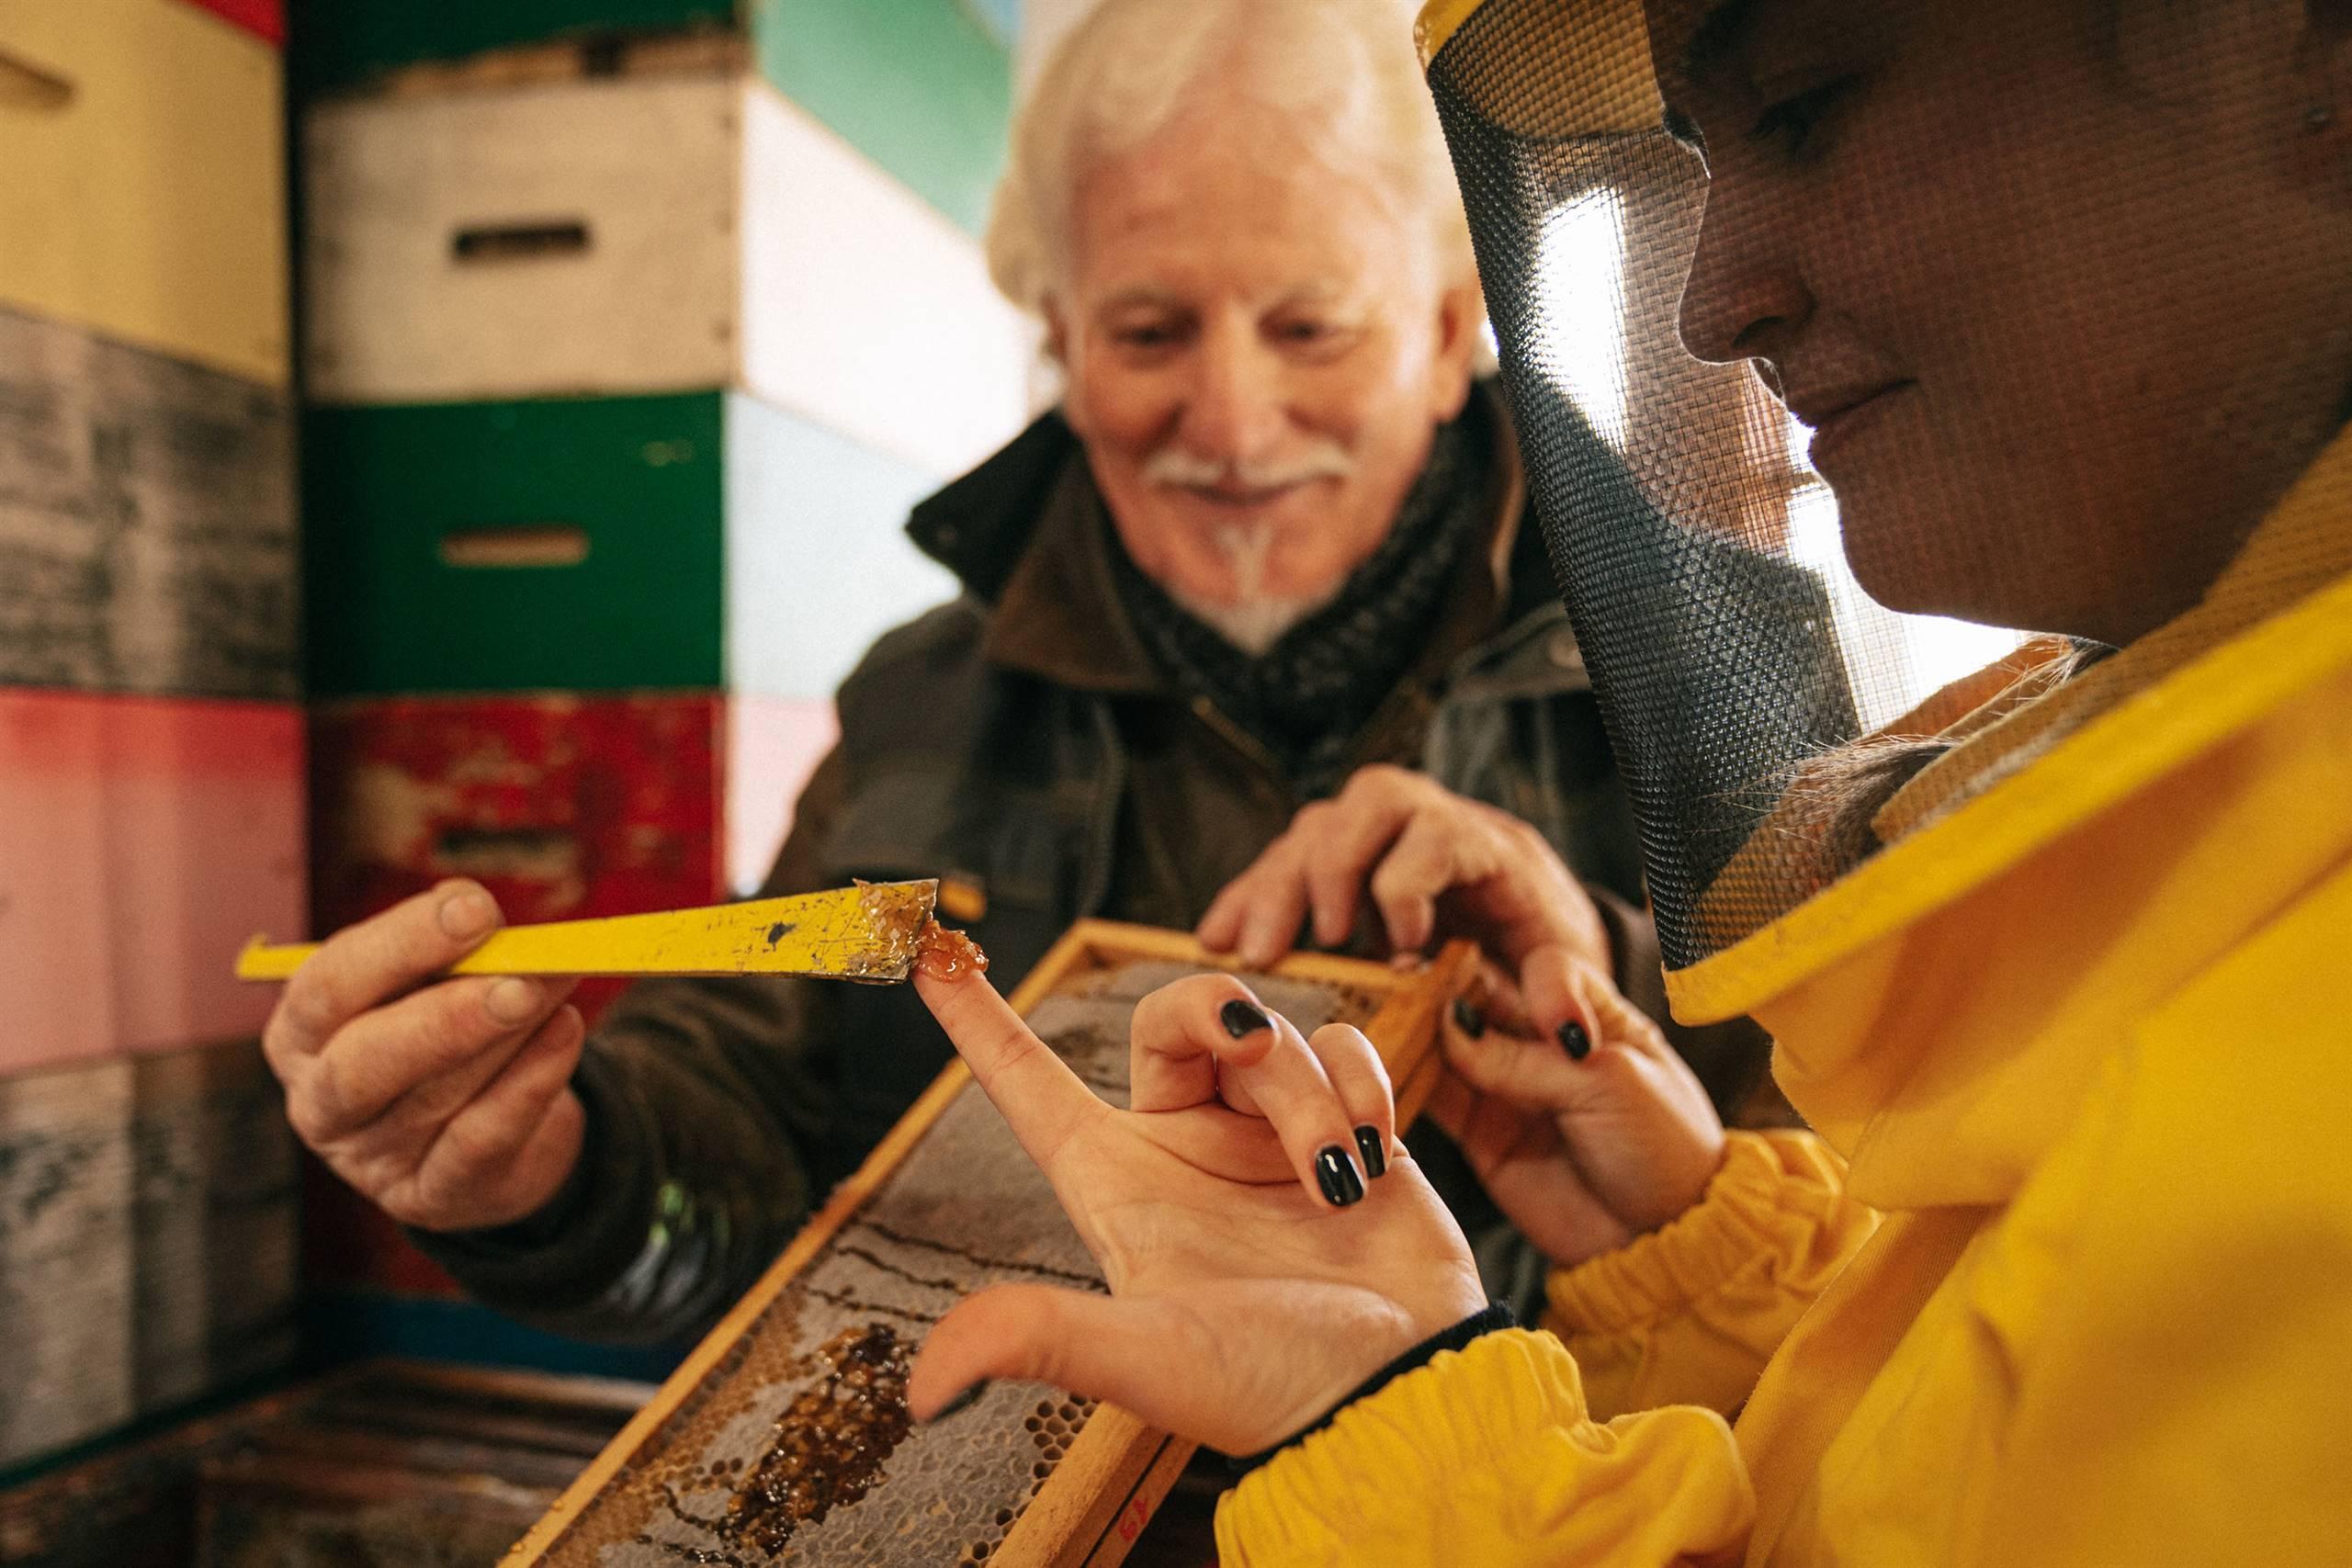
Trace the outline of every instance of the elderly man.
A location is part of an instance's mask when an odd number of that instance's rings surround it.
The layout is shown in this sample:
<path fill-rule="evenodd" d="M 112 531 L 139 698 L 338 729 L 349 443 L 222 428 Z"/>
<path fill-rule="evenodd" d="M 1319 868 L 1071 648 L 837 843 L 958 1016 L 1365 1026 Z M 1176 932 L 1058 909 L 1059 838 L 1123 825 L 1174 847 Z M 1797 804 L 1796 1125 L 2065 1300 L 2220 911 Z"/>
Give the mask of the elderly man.
<path fill-rule="evenodd" d="M 1609 959 L 1636 998 L 1659 993 L 1627 808 L 1533 529 L 1498 402 L 1473 379 L 1484 322 L 1464 222 L 1399 17 L 1351 0 L 1112 0 L 1065 44 L 1024 115 L 989 246 L 999 282 L 1043 317 L 1066 397 L 1003 451 L 916 510 L 912 538 L 961 576 L 963 596 L 881 640 L 840 693 L 842 742 L 810 781 L 766 890 L 778 895 L 872 878 L 944 874 L 946 905 L 1015 980 L 1074 919 L 1092 915 L 1187 927 L 1312 804 L 1349 788 L 1351 823 L 1479 812 L 1497 853 L 1527 854 L 1537 830 L 1595 892 L 1565 898 L 1560 940 Z M 587 1037 L 559 987 L 518 978 L 411 987 L 488 933 L 499 913 L 477 886 L 443 886 L 339 937 L 290 987 L 266 1039 L 299 1133 L 481 1296 L 527 1319 L 572 1332 L 644 1338 L 703 1326 L 750 1283 L 831 1185 L 853 1168 L 949 1059 L 949 1045 L 907 991 L 755 979 L 641 983 Z M 1349 897 L 1284 897 L 1279 854 L 1209 933 L 1261 959 L 1287 948 L 1311 902 L 1321 941 L 1347 938 Z M 1409 886 L 1374 885 L 1402 944 L 1429 938 Z M 1753 1073 L 1754 1053 L 1706 1066 L 1720 1100 Z M 1422 769 L 1479 807 L 1396 767 Z"/>

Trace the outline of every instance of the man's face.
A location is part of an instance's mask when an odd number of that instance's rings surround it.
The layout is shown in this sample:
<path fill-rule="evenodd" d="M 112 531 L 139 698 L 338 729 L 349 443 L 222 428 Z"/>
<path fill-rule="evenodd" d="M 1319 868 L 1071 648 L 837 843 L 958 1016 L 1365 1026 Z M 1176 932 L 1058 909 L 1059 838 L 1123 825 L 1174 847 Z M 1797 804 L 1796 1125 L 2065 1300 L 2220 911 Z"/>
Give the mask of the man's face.
<path fill-rule="evenodd" d="M 1651 39 L 1665 97 L 1702 139 L 1713 181 L 1681 310 L 1684 344 L 1703 360 L 1749 360 L 1815 433 L 1814 462 L 1839 497 L 1848 557 L 1862 584 L 1888 605 L 2122 642 L 2192 604 L 2269 502 L 2318 450 L 2352 371 L 2345 339 L 2346 192 L 2319 201 L 2301 118 L 2329 87 L 2304 68 L 2305 0 L 1978 0 L 1969 6 L 1858 0 L 1650 0 Z"/>
<path fill-rule="evenodd" d="M 1141 570 L 1194 607 L 1305 609 L 1321 602 L 1379 545 L 1426 459 L 1434 426 L 1460 410 L 1478 319 L 1469 297 L 1446 298 L 1420 228 L 1408 223 L 1361 178 L 1324 169 L 1281 115 L 1235 99 L 1195 106 L 1136 152 L 1094 164 L 1077 192 L 1068 285 L 1048 305 L 1054 341 L 1069 374 L 1067 408 L 1124 545 Z"/>

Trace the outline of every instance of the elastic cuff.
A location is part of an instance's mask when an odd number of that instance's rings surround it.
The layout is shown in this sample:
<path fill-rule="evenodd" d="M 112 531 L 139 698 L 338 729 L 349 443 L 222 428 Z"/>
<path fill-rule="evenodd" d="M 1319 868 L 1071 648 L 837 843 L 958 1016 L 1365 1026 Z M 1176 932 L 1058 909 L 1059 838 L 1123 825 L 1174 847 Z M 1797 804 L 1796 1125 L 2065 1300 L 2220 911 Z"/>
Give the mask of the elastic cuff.
<path fill-rule="evenodd" d="M 411 1240 L 471 1292 L 496 1307 L 521 1304 L 560 1310 L 596 1297 L 642 1251 L 656 1201 L 653 1171 L 625 1103 L 616 1103 L 609 1068 L 591 1044 L 575 1072 L 572 1087 L 582 1102 L 585 1117 L 581 1155 L 565 1184 L 548 1203 L 521 1222 L 489 1229 L 440 1233 L 408 1230 Z"/>
<path fill-rule="evenodd" d="M 1661 1229 L 1553 1275 L 1547 1283 L 1548 1325 L 1566 1335 L 1620 1334 L 1681 1313 L 1746 1271 L 1759 1269 L 1795 1276 L 1806 1273 L 1814 1239 L 1835 1216 L 1842 1199 L 1842 1168 L 1836 1157 L 1809 1133 L 1728 1133 L 1724 1162 L 1696 1204 Z"/>
<path fill-rule="evenodd" d="M 1441 1353 L 1460 1350 L 1486 1334 L 1517 1327 L 1515 1316 L 1507 1303 L 1496 1303 L 1410 1348 L 1374 1373 L 1317 1420 L 1273 1447 L 1248 1456 L 1227 1458 L 1227 1464 L 1236 1476 L 1247 1474 L 1316 1433 L 1325 1429 L 1344 1409 L 1374 1394 L 1402 1375 L 1423 1367 Z"/>

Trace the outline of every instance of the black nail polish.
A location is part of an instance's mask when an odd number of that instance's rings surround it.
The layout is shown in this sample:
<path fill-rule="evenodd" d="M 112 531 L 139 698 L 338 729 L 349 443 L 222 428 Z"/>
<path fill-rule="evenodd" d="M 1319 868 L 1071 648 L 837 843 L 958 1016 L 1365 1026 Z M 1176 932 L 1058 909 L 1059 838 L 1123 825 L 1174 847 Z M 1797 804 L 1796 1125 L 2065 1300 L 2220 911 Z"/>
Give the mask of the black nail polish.
<path fill-rule="evenodd" d="M 1232 1039 L 1239 1040 L 1257 1031 L 1271 1028 L 1271 1021 L 1263 1010 L 1250 1002 L 1238 998 L 1225 1003 L 1220 1012 L 1220 1021 Z"/>
<path fill-rule="evenodd" d="M 990 1380 L 983 1379 L 964 1390 L 938 1410 L 930 1419 L 935 1422 L 961 1413 L 975 1404 L 990 1386 Z"/>
<path fill-rule="evenodd" d="M 1591 1043 L 1589 1035 L 1578 1021 L 1571 1020 L 1563 1023 L 1556 1032 L 1556 1036 L 1572 1060 L 1580 1061 L 1586 1058 L 1591 1050 Z"/>
<path fill-rule="evenodd" d="M 1316 1169 L 1318 1185 L 1329 1201 L 1337 1207 L 1350 1206 L 1363 1198 L 1364 1191 L 1363 1180 L 1342 1147 L 1335 1144 L 1321 1150 L 1316 1158 Z"/>
<path fill-rule="evenodd" d="M 1386 1164 L 1385 1142 L 1375 1127 L 1366 1123 L 1354 1129 L 1354 1135 L 1362 1163 L 1367 1179 L 1376 1179 L 1385 1173 Z"/>
<path fill-rule="evenodd" d="M 1481 1011 L 1466 998 L 1457 998 L 1453 1004 L 1453 1018 L 1458 1029 L 1468 1037 L 1475 1040 L 1482 1037 L 1486 1030 L 1486 1021 Z"/>

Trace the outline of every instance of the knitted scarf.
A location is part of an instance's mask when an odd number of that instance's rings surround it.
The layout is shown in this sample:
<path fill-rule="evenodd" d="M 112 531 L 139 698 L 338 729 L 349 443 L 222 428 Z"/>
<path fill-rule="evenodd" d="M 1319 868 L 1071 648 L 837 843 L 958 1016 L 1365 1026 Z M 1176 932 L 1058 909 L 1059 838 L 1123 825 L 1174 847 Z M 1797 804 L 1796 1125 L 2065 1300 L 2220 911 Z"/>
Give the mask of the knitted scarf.
<path fill-rule="evenodd" d="M 1334 793 L 1344 781 L 1358 734 L 1422 653 L 1465 556 L 1485 543 L 1487 457 L 1493 441 L 1480 400 L 1474 398 L 1462 416 L 1437 430 L 1427 465 L 1408 494 L 1385 541 L 1350 574 L 1335 599 L 1292 627 L 1263 656 L 1253 657 L 1189 614 L 1132 562 L 1112 530 L 1111 553 L 1121 600 L 1156 666 L 1188 698 L 1204 698 L 1268 749 L 1300 791 L 1312 799 Z"/>

